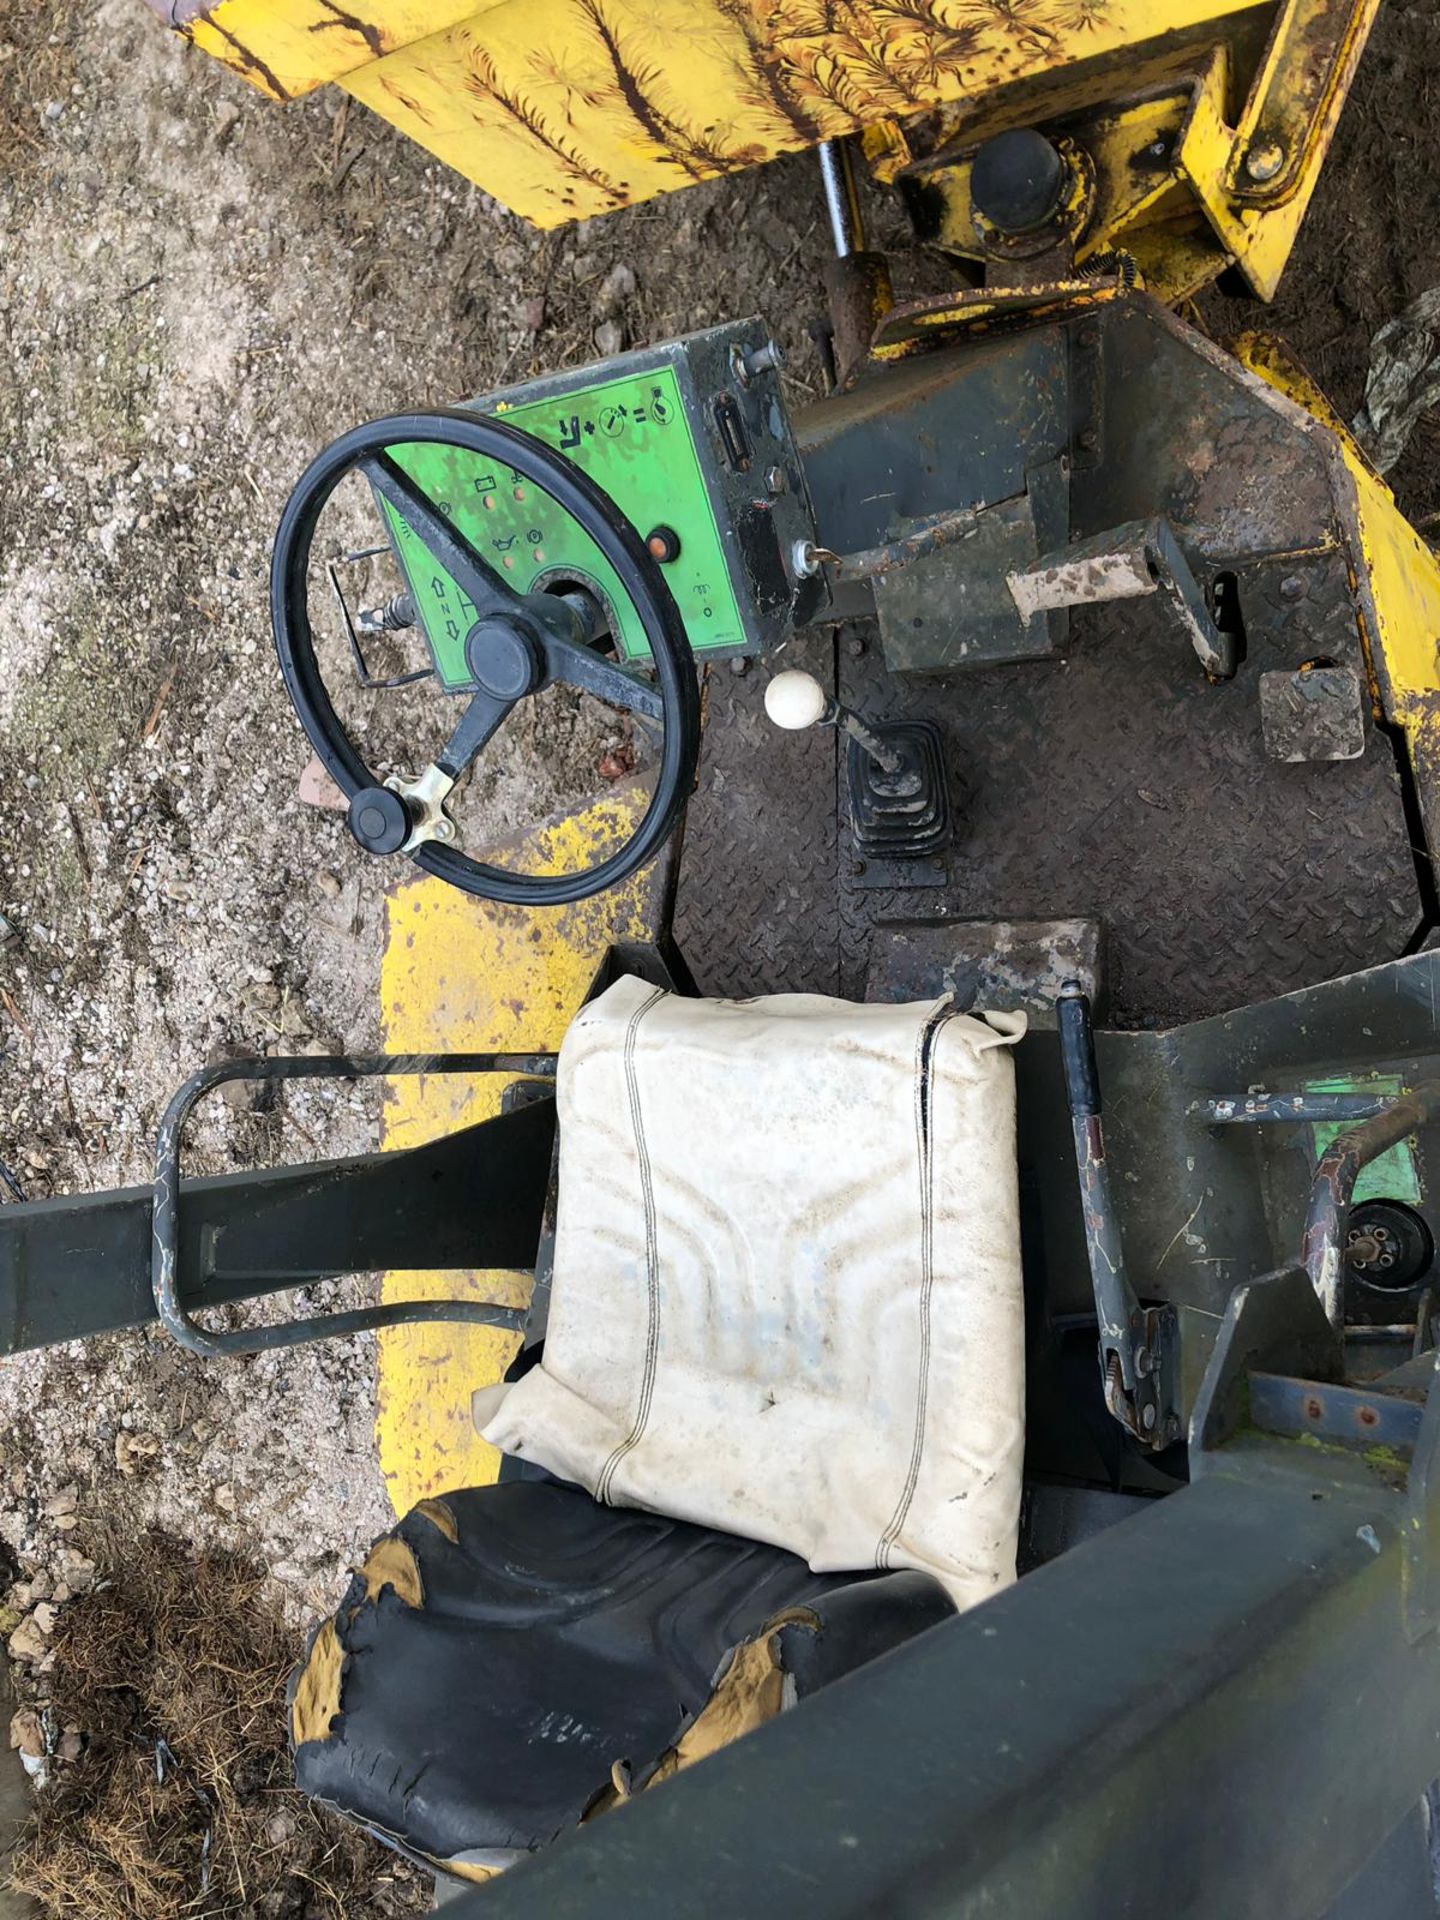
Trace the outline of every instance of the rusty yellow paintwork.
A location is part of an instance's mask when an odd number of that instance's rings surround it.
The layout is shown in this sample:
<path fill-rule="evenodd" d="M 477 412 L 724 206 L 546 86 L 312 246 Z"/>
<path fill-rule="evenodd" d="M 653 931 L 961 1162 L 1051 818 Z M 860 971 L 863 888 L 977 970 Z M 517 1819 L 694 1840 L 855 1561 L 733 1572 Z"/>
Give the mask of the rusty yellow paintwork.
<path fill-rule="evenodd" d="M 1385 717 L 1403 731 L 1430 847 L 1440 849 L 1440 560 L 1400 512 L 1391 493 L 1347 433 L 1340 438 L 1342 455 L 1354 486 L 1361 547 L 1361 596 L 1370 630 L 1371 663 Z"/>
<path fill-rule="evenodd" d="M 972 143 L 1001 127 L 1126 104 L 1139 122 L 1151 94 L 1189 90 L 1218 57 L 1231 81 L 1216 126 L 1199 125 L 1170 184 L 1201 174 L 1205 215 L 1219 208 L 1226 224 L 1208 257 L 1221 265 L 1228 246 L 1259 287 L 1270 286 L 1294 236 L 1378 0 L 1104 0 L 730 0 L 338 0 L 151 1 L 196 42 L 280 98 L 333 80 L 505 204 L 543 227 L 589 216 L 858 129 L 884 129 L 868 142 L 886 178 L 905 166 L 905 118 L 933 113 L 955 141 Z M 1182 246 L 1184 273 L 1168 274 L 1158 260 L 1147 269 L 1152 285 L 1188 287 L 1202 255 L 1191 232 Z M 1246 169 L 1251 152 L 1279 141 L 1286 157 L 1275 178 L 1259 183 Z M 1110 174 L 1134 157 L 1117 125 Z M 1145 177 L 1140 198 L 1161 201 L 1163 183 Z M 1135 225 L 1138 209 L 1118 206 L 1115 225 Z M 1196 213 L 1196 188 L 1179 209 Z M 1111 243 L 1099 226 L 1091 250 Z"/>
<path fill-rule="evenodd" d="M 1075 254 L 1078 261 L 1121 247 L 1134 257 L 1149 291 L 1174 304 L 1188 298 L 1229 265 L 1236 265 L 1262 299 L 1273 295 L 1313 191 L 1379 0 L 1287 0 L 1275 15 L 1260 59 L 1239 35 L 1191 56 L 1182 82 L 1159 78 L 1174 56 L 1125 77 L 1125 99 L 1110 99 L 1110 76 L 1083 95 L 1070 85 L 1062 106 L 1094 169 L 1093 205 Z M 972 215 L 969 188 L 970 155 L 978 141 L 996 130 L 1001 109 L 991 101 L 957 124 L 940 156 L 907 166 L 896 158 L 896 140 L 870 140 L 882 176 L 913 179 L 931 198 L 937 241 L 948 250 L 983 262 L 987 256 L 983 226 Z"/>
<path fill-rule="evenodd" d="M 1378 6 L 1378 0 L 1349 0 L 1341 7 L 1332 0 L 1294 0 L 1282 11 L 1261 76 L 1251 89 L 1237 129 L 1228 119 L 1229 80 L 1218 56 L 1199 85 L 1180 137 L 1175 163 L 1228 258 L 1262 299 L 1272 298 L 1311 198 L 1352 76 Z M 1257 197 L 1253 184 L 1237 188 L 1236 179 L 1265 151 L 1285 155 L 1283 191 Z M 1317 89 L 1313 82 L 1314 66 L 1327 60 L 1328 85 Z M 1289 145 L 1266 129 L 1283 128 Z"/>
<path fill-rule="evenodd" d="M 189 0 L 149 0 L 161 17 L 200 48 L 224 62 L 272 98 L 284 100 L 301 96 L 403 46 L 440 31 L 485 8 L 474 0 L 350 0 L 343 6 L 330 0 L 219 0 L 208 6 Z"/>
<path fill-rule="evenodd" d="M 959 294 L 935 296 L 895 305 L 879 322 L 870 356 L 881 363 L 909 359 L 931 347 L 965 335 L 988 334 L 1015 327 L 1074 318 L 1126 296 L 1120 281 L 1079 278 L 1020 288 L 979 288 Z"/>
<path fill-rule="evenodd" d="M 1356 530 L 1354 565 L 1374 700 L 1379 716 L 1402 731 L 1430 844 L 1440 848 L 1440 558 L 1402 515 L 1388 486 L 1307 372 L 1280 340 L 1262 333 L 1247 333 L 1232 344 L 1240 362 L 1321 421 L 1331 431 L 1343 472 L 1342 503 Z"/>
<path fill-rule="evenodd" d="M 1230 350 L 1242 366 L 1259 375 L 1270 385 L 1303 407 L 1331 430 L 1347 447 L 1346 457 L 1365 464 L 1365 457 L 1346 425 L 1307 370 L 1284 341 L 1273 334 L 1256 330 L 1243 333 L 1230 343 Z"/>
<path fill-rule="evenodd" d="M 957 12 L 950 0 L 506 0 L 504 4 L 350 73 L 344 85 L 439 157 L 542 227 L 593 215 L 870 124 L 1051 79 L 1082 63 L 1091 76 L 1127 71 L 1138 47 L 1161 37 L 1170 42 L 1217 20 L 1263 18 L 1274 9 L 1259 0 L 1170 0 L 1160 36 L 1152 0 L 978 0 Z"/>
<path fill-rule="evenodd" d="M 384 1043 L 393 1051 L 556 1050 L 612 942 L 653 939 L 663 911 L 664 859 L 617 888 L 564 909 L 528 910 L 477 901 L 428 876 L 401 880 L 389 894 L 381 986 Z M 520 1336 L 495 1329 L 420 1324 L 379 1334 L 377 1436 L 381 1469 L 396 1513 L 454 1487 L 487 1484 L 496 1478 L 499 1456 L 476 1435 L 470 1420 L 471 1391 L 500 1379 L 518 1348 Z M 387 1148 L 410 1147 L 498 1113 L 507 1076 L 437 1077 L 393 1081 L 387 1090 L 384 1136 Z M 534 833 L 518 846 L 522 865 L 570 872 L 593 864 L 632 832 L 649 796 L 639 789 L 624 789 Z M 526 1304 L 529 1276 L 483 1272 L 395 1272 L 383 1276 L 383 1299 L 474 1297 Z"/>

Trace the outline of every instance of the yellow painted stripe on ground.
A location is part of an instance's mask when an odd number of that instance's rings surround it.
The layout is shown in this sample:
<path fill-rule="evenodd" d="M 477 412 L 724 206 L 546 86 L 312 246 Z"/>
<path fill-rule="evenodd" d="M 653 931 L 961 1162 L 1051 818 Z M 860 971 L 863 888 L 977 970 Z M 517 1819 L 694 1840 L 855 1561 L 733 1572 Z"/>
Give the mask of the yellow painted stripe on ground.
<path fill-rule="evenodd" d="M 610 944 L 656 937 L 663 882 L 654 866 L 619 888 L 567 908 L 531 911 L 475 900 L 428 876 L 402 880 L 390 892 L 381 984 L 384 1045 L 393 1052 L 557 1049 Z M 500 1380 L 518 1348 L 520 1336 L 493 1329 L 430 1325 L 384 1331 L 378 1337 L 377 1435 L 381 1468 L 395 1512 L 403 1514 L 422 1498 L 495 1480 L 500 1456 L 474 1433 L 468 1406 L 473 1389 Z M 498 1113 L 506 1077 L 459 1078 L 436 1076 L 389 1082 L 383 1133 L 387 1148 L 410 1147 Z M 593 865 L 633 831 L 649 795 L 627 788 L 518 842 L 514 864 L 530 870 L 573 871 Z M 445 1298 L 498 1299 L 523 1306 L 528 1295 L 529 1277 L 482 1272 L 392 1272 L 383 1277 L 382 1299 Z"/>

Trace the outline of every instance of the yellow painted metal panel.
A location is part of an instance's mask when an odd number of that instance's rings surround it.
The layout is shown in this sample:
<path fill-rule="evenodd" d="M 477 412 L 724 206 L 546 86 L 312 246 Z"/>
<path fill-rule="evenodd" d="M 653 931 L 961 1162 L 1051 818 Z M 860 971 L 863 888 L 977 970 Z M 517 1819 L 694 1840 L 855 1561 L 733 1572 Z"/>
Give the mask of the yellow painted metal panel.
<path fill-rule="evenodd" d="M 1259 205 L 1277 205 L 1299 194 L 1303 210 L 1331 140 L 1360 57 L 1379 8 L 1380 0 L 1284 0 L 1238 127 L 1226 181 L 1231 190 Z"/>
<path fill-rule="evenodd" d="M 1221 243 L 1228 250 L 1255 293 L 1267 300 L 1273 297 L 1315 186 L 1379 0 L 1291 0 L 1280 20 L 1266 60 L 1246 103 L 1239 133 L 1227 123 L 1226 75 L 1218 60 L 1200 88 L 1182 134 L 1178 160 Z M 1272 205 L 1247 204 L 1235 191 L 1238 159 L 1259 146 L 1261 133 L 1272 126 L 1282 129 L 1291 146 L 1276 149 L 1292 156 L 1286 167 L 1284 194 Z M 1335 59 L 1322 86 L 1315 85 L 1316 35 L 1323 28 L 1334 42 Z"/>
<path fill-rule="evenodd" d="M 503 4 L 351 72 L 343 83 L 357 97 L 510 207 L 543 227 L 596 214 L 889 117 L 898 117 L 1084 65 L 1093 74 L 1128 75 L 1140 44 L 1183 36 L 1200 25 L 1255 12 L 1262 0 L 1171 0 L 1160 20 L 1152 0 L 987 0 L 959 9 L 949 0 L 680 0 L 505 0 Z"/>
<path fill-rule="evenodd" d="M 297 97 L 416 40 L 431 35 L 485 8 L 474 0 L 351 0 L 343 7 L 328 0 L 218 0 L 217 4 L 197 10 L 166 4 L 156 9 L 192 41 L 276 99 Z"/>
<path fill-rule="evenodd" d="M 1363 555 L 1369 570 L 1389 713 L 1411 733 L 1422 733 L 1427 767 L 1440 776 L 1440 560 L 1399 511 L 1388 488 L 1373 472 L 1346 437 L 1341 444 L 1357 490 Z"/>
<path fill-rule="evenodd" d="M 564 909 L 526 910 L 477 901 L 428 876 L 402 880 L 390 893 L 381 985 L 384 1043 L 395 1052 L 556 1049 L 613 942 L 654 939 L 663 913 L 664 859 L 619 888 Z M 379 1334 L 377 1433 L 381 1468 L 395 1512 L 404 1514 L 420 1499 L 461 1486 L 485 1485 L 496 1478 L 499 1456 L 474 1433 L 469 1406 L 472 1390 L 499 1380 L 518 1349 L 520 1336 L 496 1329 L 423 1324 Z M 418 1077 L 388 1083 L 384 1132 L 387 1147 L 411 1147 L 498 1113 L 506 1076 Z M 517 846 L 517 865 L 553 871 L 575 871 L 595 864 L 633 831 L 649 799 L 642 789 L 624 789 L 532 834 Z M 397 1272 L 383 1276 L 383 1299 L 472 1298 L 526 1304 L 529 1278 L 512 1274 Z"/>

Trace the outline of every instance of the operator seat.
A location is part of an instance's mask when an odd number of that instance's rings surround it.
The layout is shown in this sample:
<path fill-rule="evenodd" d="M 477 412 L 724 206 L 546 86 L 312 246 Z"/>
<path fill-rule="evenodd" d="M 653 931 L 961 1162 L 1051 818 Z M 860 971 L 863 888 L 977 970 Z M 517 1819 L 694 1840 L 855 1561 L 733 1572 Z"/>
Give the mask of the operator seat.
<path fill-rule="evenodd" d="M 736 1002 L 685 999 L 626 976 L 579 1013 L 560 1053 L 558 1215 L 548 1325 L 505 1385 L 476 1394 L 476 1418 L 508 1458 L 501 1483 L 425 1501 L 374 1547 L 292 1686 L 292 1737 L 300 1786 L 415 1856 L 460 1877 L 481 1878 L 758 1725 L 823 1684 L 1006 1585 L 1014 1576 L 1023 1434 L 1023 1337 L 1011 1043 L 1024 1017 L 956 1015 L 947 1002 L 862 1006 L 804 994 Z"/>

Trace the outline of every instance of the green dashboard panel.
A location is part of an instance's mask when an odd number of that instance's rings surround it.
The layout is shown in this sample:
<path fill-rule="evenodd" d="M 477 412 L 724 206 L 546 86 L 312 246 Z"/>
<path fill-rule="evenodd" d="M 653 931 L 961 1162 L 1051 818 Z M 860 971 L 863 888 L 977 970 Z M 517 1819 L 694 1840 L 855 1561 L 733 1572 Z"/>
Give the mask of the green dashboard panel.
<path fill-rule="evenodd" d="M 678 553 L 663 569 L 695 651 L 740 648 L 746 639 L 720 536 L 675 373 L 665 366 L 547 399 L 497 407 L 494 413 L 565 454 L 594 478 L 645 538 L 659 526 L 678 536 Z M 651 654 L 635 609 L 593 540 L 534 483 L 461 448 L 402 443 L 389 449 L 393 458 L 513 586 L 522 593 L 570 580 L 589 586 L 606 604 L 621 655 L 630 662 L 647 662 Z M 379 503 L 425 630 L 441 681 L 452 690 L 470 685 L 463 647 L 475 614 L 471 603 L 388 502 Z"/>

